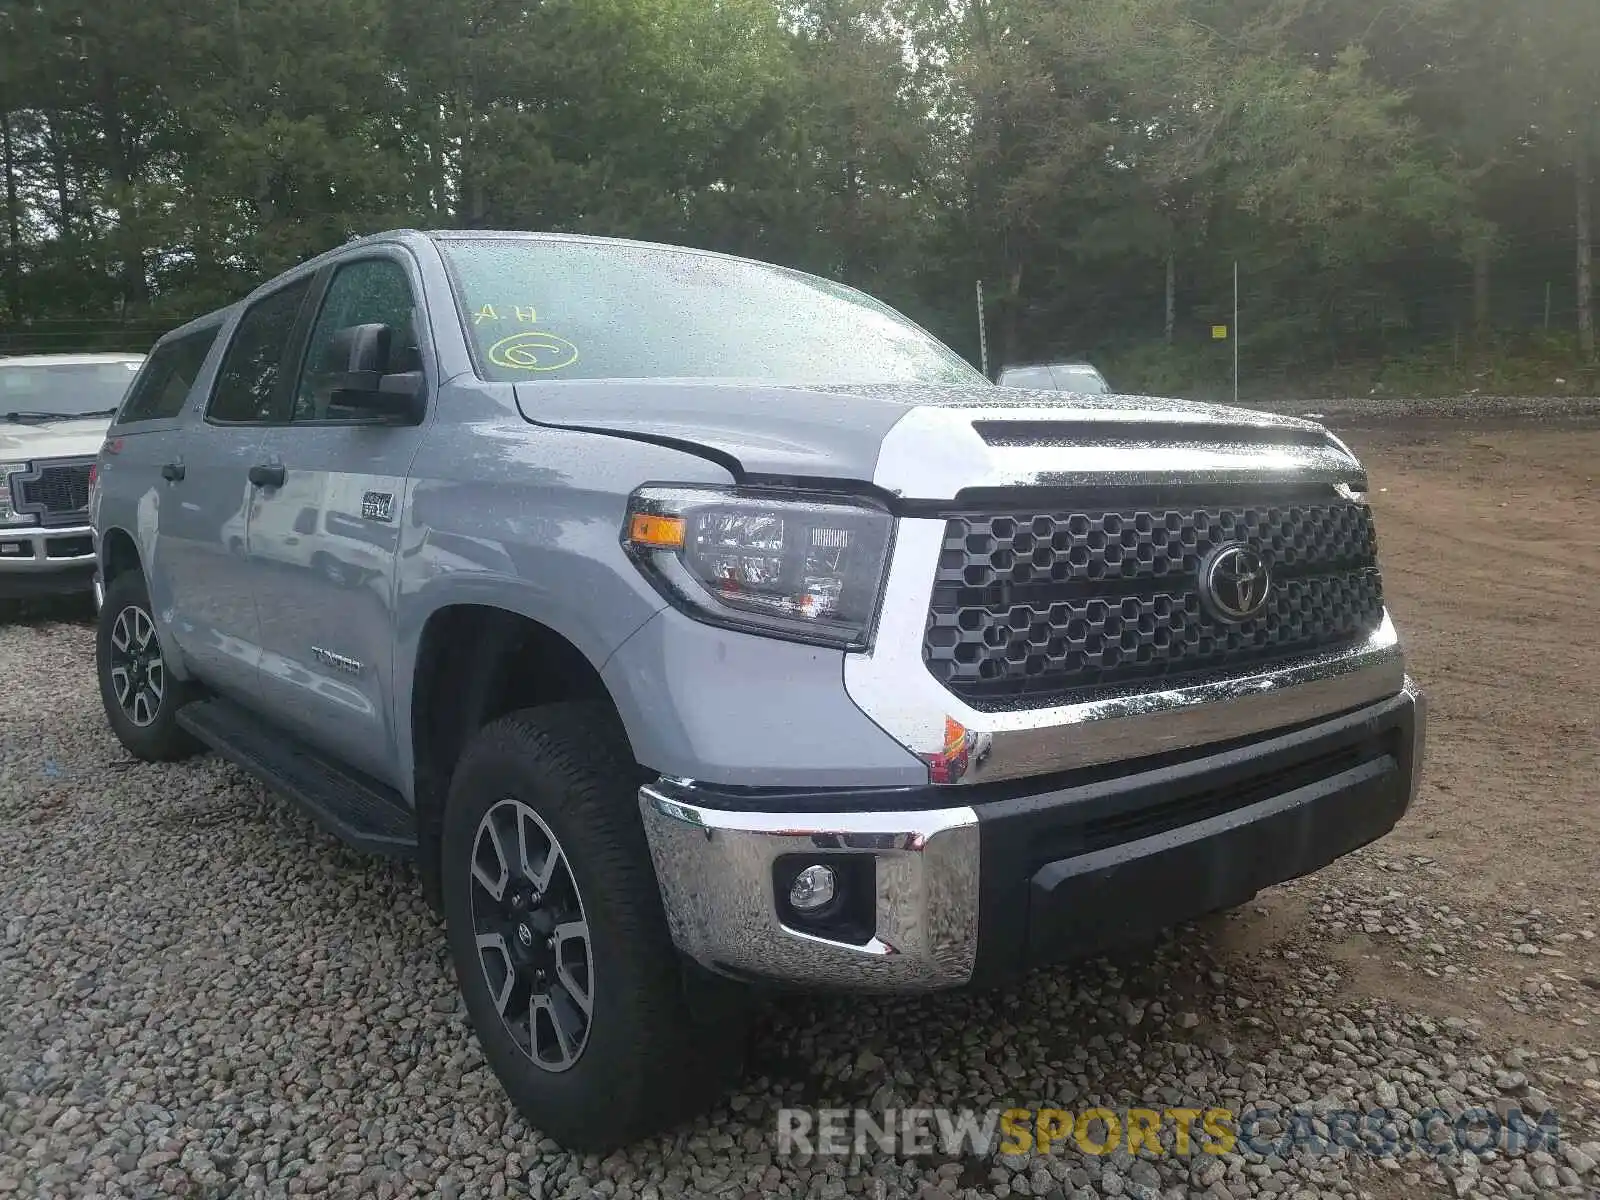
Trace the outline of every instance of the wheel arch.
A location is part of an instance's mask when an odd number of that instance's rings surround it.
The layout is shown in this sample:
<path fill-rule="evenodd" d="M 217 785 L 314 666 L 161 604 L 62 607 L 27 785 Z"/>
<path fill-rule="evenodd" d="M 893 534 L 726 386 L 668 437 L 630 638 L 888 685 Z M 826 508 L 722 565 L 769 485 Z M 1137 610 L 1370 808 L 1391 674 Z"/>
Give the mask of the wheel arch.
<path fill-rule="evenodd" d="M 143 563 L 135 536 L 119 526 L 114 526 L 101 532 L 99 536 L 99 568 L 103 585 L 107 587 L 120 575 L 131 570 L 143 571 Z"/>
<path fill-rule="evenodd" d="M 419 840 L 418 862 L 430 901 L 438 901 L 438 854 L 444 805 L 454 768 L 471 737 L 484 726 L 510 712 L 564 701 L 585 700 L 602 704 L 615 716 L 623 737 L 627 736 L 619 708 L 601 677 L 601 666 L 565 632 L 527 613 L 495 603 L 464 600 L 442 604 L 427 615 L 416 638 L 410 677 L 398 690 L 406 711 L 397 715 L 397 724 L 409 741 L 413 795 Z"/>

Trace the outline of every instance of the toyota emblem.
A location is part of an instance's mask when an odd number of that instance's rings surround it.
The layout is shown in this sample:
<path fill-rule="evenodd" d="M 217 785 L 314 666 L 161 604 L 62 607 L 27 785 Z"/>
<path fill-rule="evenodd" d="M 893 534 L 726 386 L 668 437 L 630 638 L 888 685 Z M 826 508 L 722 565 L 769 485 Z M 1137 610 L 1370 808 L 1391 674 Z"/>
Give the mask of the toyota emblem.
<path fill-rule="evenodd" d="M 1211 614 L 1228 623 L 1239 623 L 1258 617 L 1265 611 L 1271 586 L 1270 575 L 1262 556 L 1246 544 L 1234 542 L 1219 546 L 1202 563 L 1199 580 L 1201 597 Z"/>

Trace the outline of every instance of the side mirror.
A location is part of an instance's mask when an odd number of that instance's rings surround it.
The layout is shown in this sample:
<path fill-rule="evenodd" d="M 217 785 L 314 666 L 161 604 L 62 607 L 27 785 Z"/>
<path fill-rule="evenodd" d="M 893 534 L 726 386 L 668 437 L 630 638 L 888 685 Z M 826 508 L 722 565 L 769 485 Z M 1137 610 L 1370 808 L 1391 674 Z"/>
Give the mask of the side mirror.
<path fill-rule="evenodd" d="M 333 333 L 326 352 L 326 362 L 331 369 L 344 371 L 348 376 L 364 375 L 377 376 L 382 374 L 389 361 L 390 351 L 394 338 L 393 328 L 383 324 L 364 324 L 340 328 Z"/>
<path fill-rule="evenodd" d="M 425 393 L 424 375 L 420 370 L 391 372 L 392 352 L 397 340 L 395 329 L 385 324 L 364 324 L 338 329 L 331 338 L 323 361 L 333 383 L 331 405 L 365 415 L 390 419 L 406 424 L 419 424 L 423 416 Z"/>

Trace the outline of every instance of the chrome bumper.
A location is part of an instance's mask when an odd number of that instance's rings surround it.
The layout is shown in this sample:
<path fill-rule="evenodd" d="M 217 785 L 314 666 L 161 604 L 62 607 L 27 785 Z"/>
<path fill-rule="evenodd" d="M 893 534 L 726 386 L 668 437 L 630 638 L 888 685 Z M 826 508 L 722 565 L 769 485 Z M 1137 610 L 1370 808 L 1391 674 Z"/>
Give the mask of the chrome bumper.
<path fill-rule="evenodd" d="M 681 797 L 694 786 L 662 781 L 641 788 L 638 799 L 671 934 L 680 951 L 711 969 L 731 976 L 826 989 L 911 992 L 959 986 L 972 980 L 979 961 L 980 931 L 1029 924 L 1025 901 L 1019 911 L 983 911 L 980 902 L 980 817 L 970 805 L 905 811 L 747 813 L 689 803 Z M 853 855 L 874 858 L 873 933 L 858 943 L 805 933 L 788 922 L 777 885 L 779 860 L 792 854 L 813 862 Z M 1307 838 L 1262 834 L 1284 848 L 1284 856 L 1196 848 L 1191 873 L 1221 887 L 1221 876 L 1245 870 L 1268 873 L 1231 902 L 1243 903 L 1253 889 L 1291 876 L 1270 874 L 1295 851 L 1316 855 Z M 1414 798 L 1421 767 L 1427 708 L 1419 688 L 1407 677 L 1399 694 L 1409 701 L 1412 722 L 1409 752 L 1400 756 L 1410 775 L 1391 796 L 1395 811 L 1380 820 L 1385 831 Z M 1046 810 L 1070 825 L 1081 794 L 1103 785 L 1053 789 L 1023 805 L 1035 819 Z M 1130 906 L 1159 893 L 1180 920 L 1204 912 L 1202 890 L 1155 886 L 1142 886 Z M 1159 877 L 1166 878 L 1156 860 L 1183 839 L 1176 832 L 1128 844 L 1116 853 L 1123 864 L 1145 860 Z M 1319 811 L 1323 827 L 1339 827 L 1350 815 L 1336 794 Z M 1304 734 L 1262 737 L 1263 749 L 1282 755 L 1282 744 L 1320 731 L 1319 726 Z M 1133 789 L 1149 789 L 1165 769 L 1120 780 Z M 1100 884 L 1116 888 L 1119 869 L 1087 872 Z M 1239 814 L 1227 813 L 1211 822 L 1237 834 Z M 1299 869 L 1316 869 L 1354 844 Z M 1359 712 L 1328 724 L 1363 720 Z M 1194 837 L 1211 836 L 1198 824 Z M 952 800 L 962 792 L 945 788 Z"/>
<path fill-rule="evenodd" d="M 47 593 L 56 590 L 67 591 L 69 586 L 58 587 L 52 581 L 55 576 L 78 577 L 62 580 L 63 585 L 87 587 L 89 581 L 84 576 L 93 570 L 97 561 L 92 527 L 86 526 L 7 528 L 0 529 L 0 593 L 15 589 L 6 587 L 8 581 L 26 594 Z M 83 541 L 83 552 L 66 552 L 81 548 L 63 545 L 71 541 Z"/>
<path fill-rule="evenodd" d="M 0 528 L 0 571 L 37 571 L 66 570 L 95 563 L 93 528 L 86 526 Z M 65 555 L 51 555 L 51 549 L 60 549 L 59 543 L 79 539 L 89 539 L 88 553 Z M 21 546 L 21 550 L 5 548 Z"/>
<path fill-rule="evenodd" d="M 640 791 L 641 809 L 673 939 L 682 952 L 720 972 L 800 984 L 868 990 L 925 990 L 959 985 L 971 977 L 977 947 L 979 844 L 976 814 L 964 806 L 933 811 L 811 814 L 762 814 L 707 809 L 677 801 L 652 784 Z M 784 854 L 826 856 L 855 853 L 876 857 L 876 926 L 874 936 L 859 945 L 815 936 L 791 928 L 781 919 L 774 887 L 774 864 Z"/>

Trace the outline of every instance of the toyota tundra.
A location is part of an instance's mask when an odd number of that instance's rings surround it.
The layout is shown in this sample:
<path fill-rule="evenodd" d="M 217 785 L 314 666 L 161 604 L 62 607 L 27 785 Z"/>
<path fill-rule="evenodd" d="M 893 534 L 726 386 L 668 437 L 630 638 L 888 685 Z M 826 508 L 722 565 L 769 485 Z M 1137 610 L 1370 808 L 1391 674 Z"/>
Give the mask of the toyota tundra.
<path fill-rule="evenodd" d="M 739 1063 L 741 998 L 755 986 L 907 992 L 978 985 L 1138 939 L 1316 869 L 1390 831 L 1413 800 L 1424 710 L 1386 607 L 1365 472 L 1344 442 L 1312 422 L 1175 401 L 998 388 L 910 320 L 853 289 L 787 269 L 696 250 L 579 236 L 401 231 L 360 240 L 302 265 L 158 343 L 133 394 L 160 386 L 161 403 L 125 406 L 100 453 L 92 511 L 105 594 L 98 631 L 98 680 L 111 729 L 135 757 L 166 761 L 210 747 L 264 780 L 353 846 L 410 859 L 442 914 L 466 1010 L 489 1064 L 534 1126 L 578 1149 L 615 1145 L 678 1121 L 717 1095 Z"/>

